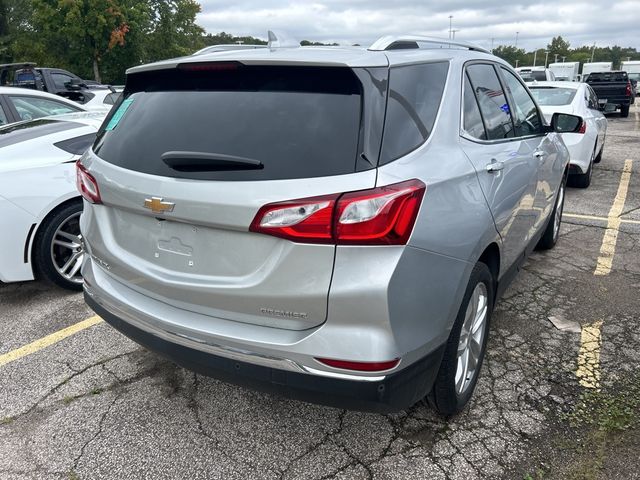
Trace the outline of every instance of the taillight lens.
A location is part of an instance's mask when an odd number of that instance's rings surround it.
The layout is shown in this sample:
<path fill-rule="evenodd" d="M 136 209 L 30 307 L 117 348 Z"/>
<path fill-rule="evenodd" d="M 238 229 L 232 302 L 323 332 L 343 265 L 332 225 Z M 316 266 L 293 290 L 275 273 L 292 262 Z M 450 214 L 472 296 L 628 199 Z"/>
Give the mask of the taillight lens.
<path fill-rule="evenodd" d="M 632 90 L 631 84 L 632 83 L 628 82 L 626 88 L 626 96 L 631 96 Z"/>
<path fill-rule="evenodd" d="M 578 133 L 583 134 L 587 133 L 586 132 L 587 125 L 586 121 L 583 120 L 582 122 L 579 130 Z"/>
<path fill-rule="evenodd" d="M 80 162 L 76 162 L 76 178 L 77 188 L 83 197 L 85 199 L 89 202 L 95 204 L 100 204 L 102 203 L 98 185 L 95 179 Z"/>
<path fill-rule="evenodd" d="M 348 193 L 341 196 L 337 205 L 336 239 L 338 244 L 363 244 L 396 245 L 406 244 L 412 231 L 426 187 L 423 183 L 417 180 L 412 180 L 407 182 L 376 188 L 371 190 Z"/>
<path fill-rule="evenodd" d="M 388 370 L 395 367 L 400 363 L 400 359 L 396 359 L 388 361 L 376 362 L 365 362 L 342 360 L 322 358 L 316 358 L 316 360 L 324 364 L 335 368 L 366 372 L 375 372 Z"/>
<path fill-rule="evenodd" d="M 326 196 L 316 197 L 270 204 L 264 206 L 259 210 L 250 227 L 250 231 L 271 235 L 303 243 L 333 243 L 332 219 L 338 194 Z"/>
<path fill-rule="evenodd" d="M 397 245 L 406 244 L 412 231 L 426 187 L 420 180 L 411 180 L 406 182 L 368 190 L 288 201 L 265 205 L 259 210 L 250 227 L 250 231 L 272 235 L 303 243 L 378 245 Z"/>

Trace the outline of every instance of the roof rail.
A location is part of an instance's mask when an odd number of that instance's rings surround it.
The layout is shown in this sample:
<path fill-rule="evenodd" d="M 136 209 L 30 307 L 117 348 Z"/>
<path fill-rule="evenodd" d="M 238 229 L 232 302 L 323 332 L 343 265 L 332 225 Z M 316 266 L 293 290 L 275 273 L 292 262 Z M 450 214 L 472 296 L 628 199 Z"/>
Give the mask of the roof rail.
<path fill-rule="evenodd" d="M 442 46 L 439 48 L 444 48 L 444 46 L 465 48 L 473 51 L 477 51 L 485 53 L 491 53 L 489 50 L 474 44 L 467 42 L 455 40 L 424 36 L 406 35 L 390 35 L 379 38 L 367 49 L 371 51 L 382 51 L 395 49 L 412 48 L 419 48 L 418 43 L 427 43 Z"/>

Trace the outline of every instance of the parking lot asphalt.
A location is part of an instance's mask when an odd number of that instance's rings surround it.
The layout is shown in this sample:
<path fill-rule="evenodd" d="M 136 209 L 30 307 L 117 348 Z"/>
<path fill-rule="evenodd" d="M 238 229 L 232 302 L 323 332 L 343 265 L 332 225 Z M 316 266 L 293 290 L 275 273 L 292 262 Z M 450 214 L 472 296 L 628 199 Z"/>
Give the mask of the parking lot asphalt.
<path fill-rule="evenodd" d="M 65 329 L 94 316 L 79 294 L 68 293 L 39 282 L 0 285 L 0 479 L 175 479 L 179 478 L 306 479 L 335 478 L 347 479 L 598 478 L 640 478 L 635 466 L 640 446 L 640 328 L 640 112 L 636 104 L 627 119 L 611 114 L 603 161 L 596 165 L 589 189 L 568 189 L 560 241 L 553 251 L 534 253 L 495 309 L 486 361 L 472 403 L 462 414 L 450 419 L 439 418 L 423 403 L 393 415 L 368 414 L 312 405 L 252 391 L 191 373 L 141 348 L 102 322 Z M 577 323 L 572 332 L 559 330 L 550 319 Z"/>

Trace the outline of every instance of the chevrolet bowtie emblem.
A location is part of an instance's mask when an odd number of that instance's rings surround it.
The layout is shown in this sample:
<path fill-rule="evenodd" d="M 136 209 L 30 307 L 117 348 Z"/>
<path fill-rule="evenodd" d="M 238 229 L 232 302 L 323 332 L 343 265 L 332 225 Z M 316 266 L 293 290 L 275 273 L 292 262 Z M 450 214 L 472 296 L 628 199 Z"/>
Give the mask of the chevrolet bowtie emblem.
<path fill-rule="evenodd" d="M 145 199 L 144 203 L 144 207 L 150 209 L 154 213 L 160 213 L 169 212 L 173 211 L 175 204 L 170 202 L 166 202 L 160 197 L 152 197 L 149 199 Z"/>

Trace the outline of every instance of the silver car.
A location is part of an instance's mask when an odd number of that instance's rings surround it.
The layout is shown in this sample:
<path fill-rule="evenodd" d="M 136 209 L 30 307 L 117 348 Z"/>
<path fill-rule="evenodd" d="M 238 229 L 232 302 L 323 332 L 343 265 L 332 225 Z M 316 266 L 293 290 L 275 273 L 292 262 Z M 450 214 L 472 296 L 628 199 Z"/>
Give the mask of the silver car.
<path fill-rule="evenodd" d="M 460 411 L 471 397 L 482 365 L 493 306 L 533 247 L 552 248 L 558 237 L 569 156 L 558 132 L 575 131 L 582 118 L 558 113 L 548 125 L 523 82 L 508 64 L 474 45 L 419 37 L 384 37 L 368 48 L 275 48 L 230 51 L 170 60 L 129 69 L 124 95 L 106 119 L 93 146 L 78 163 L 78 186 L 86 201 L 81 226 L 87 253 L 82 269 L 86 301 L 105 320 L 132 339 L 190 369 L 229 381 L 318 403 L 381 411 L 401 410 L 426 397 L 437 411 L 447 415 Z"/>

